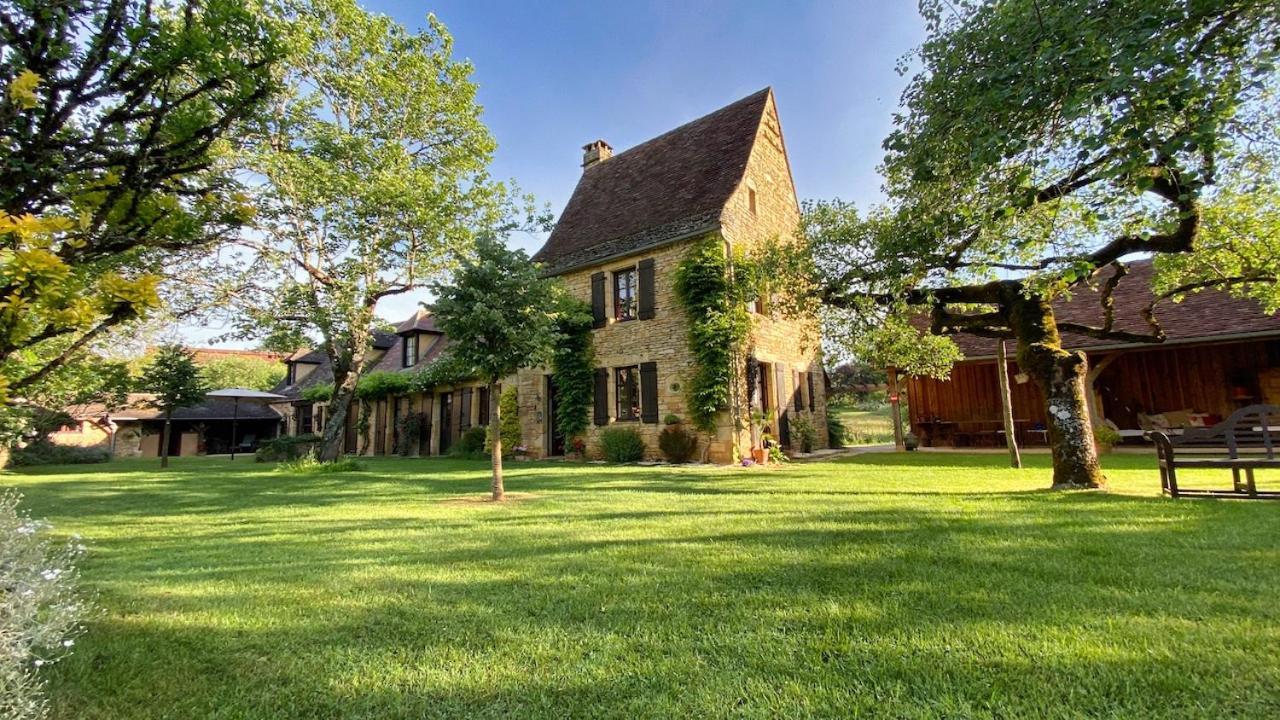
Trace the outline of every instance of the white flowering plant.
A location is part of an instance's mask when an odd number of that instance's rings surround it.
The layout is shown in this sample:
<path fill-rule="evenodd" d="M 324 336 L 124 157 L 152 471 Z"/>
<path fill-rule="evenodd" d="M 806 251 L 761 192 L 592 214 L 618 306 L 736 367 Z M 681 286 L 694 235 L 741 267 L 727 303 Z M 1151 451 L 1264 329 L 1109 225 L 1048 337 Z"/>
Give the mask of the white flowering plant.
<path fill-rule="evenodd" d="M 0 716 L 9 720 L 33 720 L 45 717 L 47 710 L 42 669 L 71 653 L 89 608 L 78 592 L 76 563 L 85 550 L 79 538 L 74 536 L 64 543 L 49 537 L 49 523 L 33 519 L 19 508 L 20 495 L 7 490 L 0 498 Z"/>

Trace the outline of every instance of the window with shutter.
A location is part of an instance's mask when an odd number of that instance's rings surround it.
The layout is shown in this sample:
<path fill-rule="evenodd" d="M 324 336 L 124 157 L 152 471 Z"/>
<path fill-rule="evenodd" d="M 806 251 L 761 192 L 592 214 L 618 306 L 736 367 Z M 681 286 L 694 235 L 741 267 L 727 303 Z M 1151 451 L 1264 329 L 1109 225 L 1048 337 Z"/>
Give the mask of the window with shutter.
<path fill-rule="evenodd" d="M 614 281 L 613 285 L 614 289 L 613 301 L 614 309 L 614 319 L 619 322 L 637 319 L 638 300 L 637 295 L 637 270 L 635 266 L 614 271 L 613 276 Z"/>
<path fill-rule="evenodd" d="M 615 369 L 615 396 L 616 406 L 615 417 L 616 421 L 640 421 L 639 369 L 637 365 Z"/>
<path fill-rule="evenodd" d="M 793 376 L 793 391 L 792 395 L 793 407 L 798 412 L 804 410 L 804 400 L 802 394 L 800 378 L 800 372 L 795 372 Z"/>
<path fill-rule="evenodd" d="M 640 392 L 641 420 L 645 423 L 654 424 L 658 423 L 658 392 L 656 362 L 647 362 L 640 365 Z"/>
<path fill-rule="evenodd" d="M 808 406 L 810 413 L 815 411 L 816 404 L 814 392 L 815 388 L 814 372 L 812 370 L 806 374 Z"/>
<path fill-rule="evenodd" d="M 638 263 L 639 296 L 638 319 L 643 320 L 652 319 L 655 315 L 655 260 L 646 258 Z"/>
<path fill-rule="evenodd" d="M 592 275 L 591 280 L 591 299 L 593 319 L 593 328 L 603 328 L 606 323 L 605 300 L 605 275 L 602 271 Z"/>
<path fill-rule="evenodd" d="M 607 425 L 609 420 L 608 409 L 608 369 L 600 368 L 594 371 L 593 393 L 594 415 L 594 424 L 598 426 Z"/>
<path fill-rule="evenodd" d="M 488 387 L 484 386 L 479 389 L 478 408 L 479 426 L 488 426 L 490 422 L 490 391 Z"/>

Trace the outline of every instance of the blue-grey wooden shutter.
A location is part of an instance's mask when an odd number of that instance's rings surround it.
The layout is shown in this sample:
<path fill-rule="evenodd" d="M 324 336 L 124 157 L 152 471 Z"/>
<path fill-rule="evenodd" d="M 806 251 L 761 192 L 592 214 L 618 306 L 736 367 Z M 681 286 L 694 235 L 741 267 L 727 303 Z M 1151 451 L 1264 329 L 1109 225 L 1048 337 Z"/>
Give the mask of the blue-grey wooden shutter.
<path fill-rule="evenodd" d="M 594 411 L 594 424 L 598 426 L 607 425 L 609 420 L 608 407 L 608 371 L 605 367 L 594 370 L 594 385 L 593 389 Z"/>
<path fill-rule="evenodd" d="M 641 419 L 643 423 L 656 424 L 658 420 L 658 390 L 656 366 L 655 362 L 640 363 L 641 409 Z"/>
<path fill-rule="evenodd" d="M 652 319 L 655 315 L 655 263 L 653 259 L 643 259 L 638 264 L 638 277 L 639 293 L 638 316 L 640 320 Z"/>
<path fill-rule="evenodd" d="M 603 328 L 606 324 L 605 301 L 605 274 L 602 272 L 597 272 L 591 276 L 591 297 L 593 320 L 593 328 Z"/>

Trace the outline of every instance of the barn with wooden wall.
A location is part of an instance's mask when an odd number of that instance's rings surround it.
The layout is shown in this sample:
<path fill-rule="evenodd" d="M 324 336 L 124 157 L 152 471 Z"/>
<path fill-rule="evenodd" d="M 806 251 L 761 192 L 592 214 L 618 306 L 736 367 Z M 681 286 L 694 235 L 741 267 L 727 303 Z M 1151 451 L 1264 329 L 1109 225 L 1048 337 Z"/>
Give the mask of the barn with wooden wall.
<path fill-rule="evenodd" d="M 1091 387 L 1100 415 L 1120 429 L 1139 430 L 1152 415 L 1169 415 L 1175 427 L 1189 415 L 1197 422 L 1218 420 L 1242 406 L 1262 402 L 1280 404 L 1280 316 L 1268 315 L 1254 302 L 1207 290 L 1178 302 L 1158 305 L 1157 313 L 1168 336 L 1162 344 L 1126 344 L 1064 333 L 1065 346 L 1086 351 L 1091 369 Z M 954 367 L 949 380 L 913 377 L 906 380 L 910 428 L 925 445 L 994 445 L 1002 442 L 995 341 L 962 334 L 954 337 L 966 358 Z M 1038 387 L 1024 377 L 1010 359 L 1011 401 L 1019 440 L 1026 444 L 1044 443 L 1045 411 Z M 1150 301 L 1151 264 L 1145 261 L 1132 264 L 1131 273 L 1116 290 L 1117 327 L 1137 333 L 1148 329 L 1139 313 Z M 1070 302 L 1059 302 L 1054 306 L 1060 320 L 1099 325 L 1100 308 L 1096 297 L 1083 293 Z M 1011 359 L 1015 350 L 1011 341 L 1006 345 Z"/>

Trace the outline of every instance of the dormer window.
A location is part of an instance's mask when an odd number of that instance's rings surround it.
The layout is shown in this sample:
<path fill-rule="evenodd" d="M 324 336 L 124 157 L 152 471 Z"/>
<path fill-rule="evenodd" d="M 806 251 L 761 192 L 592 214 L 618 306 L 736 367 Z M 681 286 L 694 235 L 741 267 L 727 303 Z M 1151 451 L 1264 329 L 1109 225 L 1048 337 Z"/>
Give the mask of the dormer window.
<path fill-rule="evenodd" d="M 614 310 L 615 320 L 620 322 L 636 319 L 638 308 L 638 283 L 637 270 L 635 266 L 614 272 Z"/>
<path fill-rule="evenodd" d="M 402 367 L 407 368 L 413 367 L 417 364 L 419 357 L 419 335 L 415 333 L 405 336 L 402 346 Z"/>
<path fill-rule="evenodd" d="M 297 381 L 296 368 L 297 364 L 294 362 L 289 362 L 287 365 L 287 385 L 295 385 Z"/>

